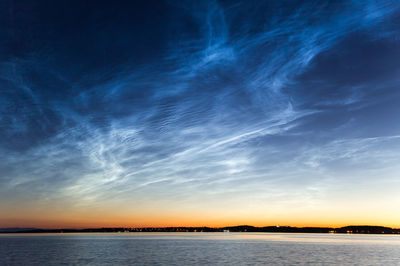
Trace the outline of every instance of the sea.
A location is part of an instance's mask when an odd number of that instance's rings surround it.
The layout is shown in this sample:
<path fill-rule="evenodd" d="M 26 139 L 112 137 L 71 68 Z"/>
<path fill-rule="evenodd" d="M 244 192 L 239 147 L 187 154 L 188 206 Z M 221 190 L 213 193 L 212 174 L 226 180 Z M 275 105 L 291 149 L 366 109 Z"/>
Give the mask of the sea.
<path fill-rule="evenodd" d="M 59 233 L 55 234 L 0 234 L 0 265 L 400 265 L 400 235 L 325 234 L 277 233 L 81 233 Z"/>

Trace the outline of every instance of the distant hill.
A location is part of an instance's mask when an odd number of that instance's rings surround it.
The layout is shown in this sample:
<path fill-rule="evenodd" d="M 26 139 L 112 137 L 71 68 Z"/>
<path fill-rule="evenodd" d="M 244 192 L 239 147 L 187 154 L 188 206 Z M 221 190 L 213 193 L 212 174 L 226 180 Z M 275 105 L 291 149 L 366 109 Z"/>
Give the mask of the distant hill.
<path fill-rule="evenodd" d="M 385 234 L 400 233 L 400 229 L 393 229 L 388 227 L 376 226 L 347 226 L 340 228 L 336 229 L 337 234 L 338 233 L 352 233 L 371 234 Z"/>

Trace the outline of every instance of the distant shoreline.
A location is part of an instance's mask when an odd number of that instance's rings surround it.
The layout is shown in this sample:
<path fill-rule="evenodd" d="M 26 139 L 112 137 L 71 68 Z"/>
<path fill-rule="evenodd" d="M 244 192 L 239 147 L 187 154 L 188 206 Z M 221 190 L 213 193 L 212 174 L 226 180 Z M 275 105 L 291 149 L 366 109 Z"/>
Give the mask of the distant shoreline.
<path fill-rule="evenodd" d="M 128 227 L 102 228 L 72 229 L 50 229 L 28 228 L 0 228 L 0 234 L 21 233 L 101 233 L 146 232 L 244 232 L 287 233 L 309 233 L 354 234 L 400 234 L 400 229 L 396 229 L 388 227 L 378 226 L 347 226 L 338 228 L 322 227 L 302 227 L 280 226 L 275 226 L 257 227 L 246 225 L 239 225 L 241 226 L 220 227 L 216 228 L 210 227 L 144 227 L 140 228 Z"/>

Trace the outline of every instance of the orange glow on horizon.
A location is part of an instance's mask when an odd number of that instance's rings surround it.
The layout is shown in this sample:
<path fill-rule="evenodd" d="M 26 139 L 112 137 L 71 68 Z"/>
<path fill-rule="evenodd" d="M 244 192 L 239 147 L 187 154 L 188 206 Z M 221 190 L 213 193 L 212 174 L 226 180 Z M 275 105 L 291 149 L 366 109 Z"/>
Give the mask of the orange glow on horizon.
<path fill-rule="evenodd" d="M 212 206 L 207 204 L 197 206 L 185 204 L 163 204 L 151 202 L 138 205 L 123 204 L 118 205 L 110 203 L 87 206 L 83 205 L 72 206 L 65 204 L 43 206 L 24 202 L 12 204 L 0 204 L 0 228 L 9 227 L 21 227 L 52 228 L 56 229 L 67 228 L 129 227 L 219 227 L 243 225 L 248 225 L 260 227 L 265 226 L 322 227 L 339 227 L 351 225 L 366 225 L 385 226 L 395 228 L 400 228 L 400 213 L 393 211 L 397 205 L 398 201 L 392 201 L 382 208 L 382 202 L 363 204 L 357 203 L 344 205 L 340 202 L 335 204 L 315 205 L 308 206 L 304 205 L 298 206 L 279 205 L 282 207 L 254 205 L 251 209 L 246 205 L 216 205 Z"/>
<path fill-rule="evenodd" d="M 0 224 L 1 228 L 12 227 L 23 227 L 46 228 L 56 229 L 69 228 L 78 228 L 76 229 L 87 228 L 116 227 L 138 228 L 145 227 L 212 227 L 216 228 L 221 227 L 243 225 L 247 225 L 259 227 L 268 226 L 274 226 L 311 227 L 331 227 L 336 228 L 351 225 L 368 225 L 383 226 L 395 228 L 400 228 L 400 223 L 395 221 L 386 220 L 386 222 L 381 220 L 375 220 L 337 219 L 333 220 L 329 218 L 316 220 L 305 218 L 295 218 L 288 220 L 282 219 L 260 220 L 255 220 L 239 218 L 235 219 L 205 219 L 177 217 L 159 217 L 155 219 L 147 218 L 130 218 L 106 217 L 94 219 L 86 219 L 83 217 L 72 217 L 69 219 L 64 219 L 46 218 L 45 217 L 32 219 L 21 219 L 21 218 L 2 220 Z"/>

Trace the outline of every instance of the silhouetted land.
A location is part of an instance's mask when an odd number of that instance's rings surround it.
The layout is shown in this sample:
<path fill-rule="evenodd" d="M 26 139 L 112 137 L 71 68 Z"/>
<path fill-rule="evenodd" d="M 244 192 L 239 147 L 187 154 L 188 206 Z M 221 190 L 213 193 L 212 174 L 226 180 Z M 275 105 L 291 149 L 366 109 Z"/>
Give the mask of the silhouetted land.
<path fill-rule="evenodd" d="M 243 225 L 237 226 L 216 228 L 208 227 L 154 227 L 132 228 L 124 228 L 120 227 L 114 228 L 99 228 L 77 229 L 48 229 L 26 228 L 0 228 L 0 233 L 100 233 L 134 232 L 228 232 L 262 232 L 297 233 L 333 233 L 356 234 L 400 234 L 400 229 L 395 229 L 387 227 L 377 226 L 349 226 L 337 228 L 323 227 L 301 227 L 279 226 L 256 227 L 247 225 Z"/>

